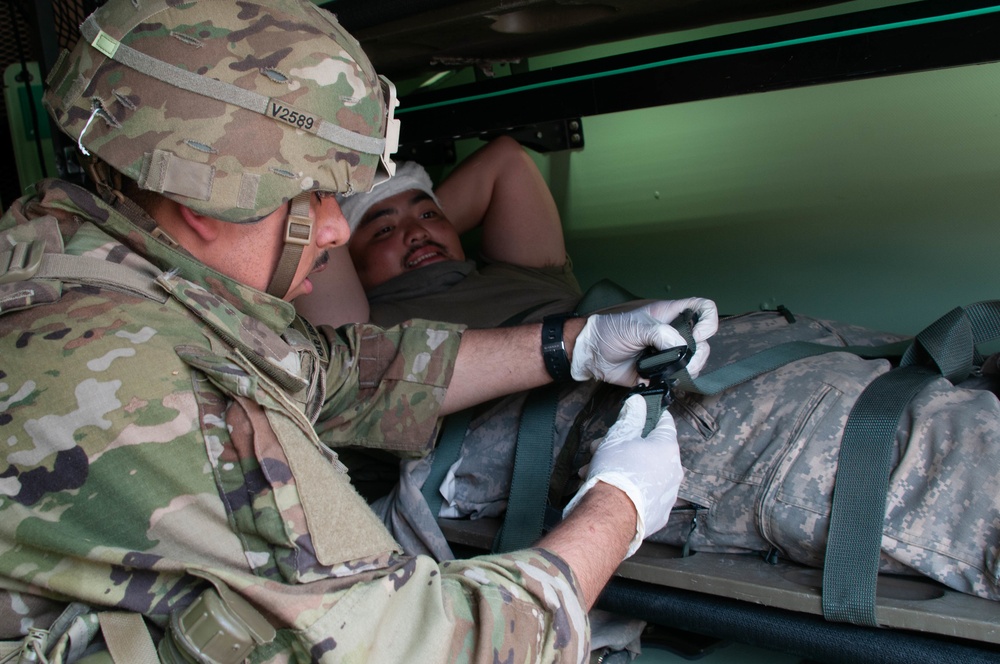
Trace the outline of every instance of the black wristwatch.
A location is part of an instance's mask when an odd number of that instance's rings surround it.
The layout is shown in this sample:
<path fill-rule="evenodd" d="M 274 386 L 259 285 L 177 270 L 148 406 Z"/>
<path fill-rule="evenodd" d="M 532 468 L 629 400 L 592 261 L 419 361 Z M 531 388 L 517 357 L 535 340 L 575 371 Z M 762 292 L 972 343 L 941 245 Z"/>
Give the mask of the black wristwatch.
<path fill-rule="evenodd" d="M 557 382 L 569 380 L 571 376 L 570 371 L 570 365 L 566 351 L 563 334 L 563 328 L 565 320 L 573 316 L 569 314 L 553 314 L 545 317 L 542 322 L 541 343 L 541 349 L 544 362 L 549 375 Z"/>

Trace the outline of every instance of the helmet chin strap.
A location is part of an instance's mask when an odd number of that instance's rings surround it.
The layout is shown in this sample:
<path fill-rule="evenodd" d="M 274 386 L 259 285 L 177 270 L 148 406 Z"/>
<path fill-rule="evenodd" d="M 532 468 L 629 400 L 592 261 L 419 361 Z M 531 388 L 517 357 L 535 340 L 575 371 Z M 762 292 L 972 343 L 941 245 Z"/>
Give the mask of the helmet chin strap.
<path fill-rule="evenodd" d="M 299 193 L 292 200 L 285 230 L 284 245 L 276 270 L 267 288 L 267 293 L 278 298 L 283 298 L 287 293 L 297 270 L 304 247 L 312 242 L 313 223 L 309 215 L 313 191 Z"/>

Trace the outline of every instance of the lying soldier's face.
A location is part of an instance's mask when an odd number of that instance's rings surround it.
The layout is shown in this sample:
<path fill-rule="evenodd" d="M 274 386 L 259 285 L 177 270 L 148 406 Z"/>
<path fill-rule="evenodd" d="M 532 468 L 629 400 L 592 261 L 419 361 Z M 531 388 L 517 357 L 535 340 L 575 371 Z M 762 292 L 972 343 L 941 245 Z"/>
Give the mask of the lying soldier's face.
<path fill-rule="evenodd" d="M 457 232 L 442 211 L 426 193 L 415 189 L 388 198 L 372 206 L 364 216 L 350 240 L 349 251 L 363 287 L 367 290 L 403 273 L 445 260 L 464 260 L 465 256 Z"/>

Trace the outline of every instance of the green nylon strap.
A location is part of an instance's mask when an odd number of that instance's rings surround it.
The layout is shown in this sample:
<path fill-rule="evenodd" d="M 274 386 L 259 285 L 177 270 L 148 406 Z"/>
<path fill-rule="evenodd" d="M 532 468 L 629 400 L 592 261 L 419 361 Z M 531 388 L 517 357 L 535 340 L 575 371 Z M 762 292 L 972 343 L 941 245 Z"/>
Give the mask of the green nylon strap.
<path fill-rule="evenodd" d="M 759 352 L 720 368 L 712 372 L 693 378 L 684 371 L 678 372 L 674 377 L 677 381 L 675 389 L 705 395 L 716 395 L 734 386 L 783 366 L 793 361 L 831 352 L 845 352 L 854 354 L 864 358 L 900 358 L 912 342 L 908 340 L 900 342 L 875 346 L 839 346 L 799 341 L 788 342 Z"/>
<path fill-rule="evenodd" d="M 838 346 L 798 341 L 789 342 L 764 350 L 693 379 L 684 370 L 675 374 L 676 389 L 704 395 L 716 395 L 734 386 L 797 360 L 830 352 L 848 352 L 867 359 L 882 358 L 901 358 L 900 365 L 918 364 L 930 359 L 950 381 L 955 382 L 967 376 L 973 367 L 982 361 L 974 346 L 1000 336 L 1000 301 L 984 301 L 953 310 L 930 325 L 913 339 L 876 346 Z"/>
<path fill-rule="evenodd" d="M 523 407 L 516 445 L 509 497 L 503 523 L 494 540 L 492 548 L 494 553 L 503 553 L 531 547 L 542 534 L 549 482 L 552 470 L 555 429 L 554 425 L 559 389 L 558 385 L 551 384 L 545 387 L 530 392 Z"/>
<path fill-rule="evenodd" d="M 822 587 L 823 615 L 829 620 L 878 627 L 875 603 L 878 568 L 894 444 L 899 421 L 913 397 L 932 379 L 943 377 L 954 383 L 966 378 L 980 358 L 975 345 L 1000 337 L 1000 301 L 987 301 L 952 310 L 919 333 L 903 356 L 900 367 L 880 376 L 865 389 L 852 410 L 843 434 L 833 497 Z"/>
<path fill-rule="evenodd" d="M 525 548 L 535 543 L 542 533 L 549 478 L 551 474 L 554 440 L 554 421 L 558 390 L 554 385 L 533 391 L 528 395 L 523 408 L 516 446 L 506 514 L 492 545 L 493 552 L 507 552 Z M 421 488 L 421 492 L 434 518 L 438 516 L 443 500 L 439 489 L 448 471 L 458 459 L 473 409 L 469 408 L 446 417 L 429 473 Z"/>
<path fill-rule="evenodd" d="M 875 597 L 885 510 L 896 434 L 901 417 L 912 398 L 930 381 L 940 376 L 925 368 L 911 366 L 896 369 L 881 375 L 866 387 L 850 413 L 842 438 L 829 525 L 829 533 L 823 569 L 822 602 L 824 616 L 827 620 L 877 627 Z"/>
<path fill-rule="evenodd" d="M 554 384 L 531 392 L 525 401 L 515 447 L 515 454 L 506 514 L 492 545 L 493 552 L 507 552 L 525 548 L 535 543 L 542 533 L 549 480 L 551 474 L 554 442 L 554 422 L 558 391 Z M 446 417 L 434 455 L 430 471 L 421 488 L 421 493 L 435 519 L 440 511 L 443 499 L 439 489 L 448 471 L 459 458 L 464 437 L 472 417 L 473 408 L 469 408 Z"/>
<path fill-rule="evenodd" d="M 914 345 L 905 353 L 901 365 L 924 363 L 928 357 L 945 377 L 954 383 L 967 377 L 974 366 L 981 365 L 982 359 L 975 346 L 1000 335 L 1000 301 L 984 301 L 964 307 L 956 308 L 929 326 L 917 336 Z"/>
<path fill-rule="evenodd" d="M 641 436 L 645 438 L 655 427 L 658 422 L 664 408 L 663 397 L 659 394 L 644 394 L 643 397 L 646 403 L 646 418 Z"/>
<path fill-rule="evenodd" d="M 505 515 L 492 547 L 493 552 L 500 553 L 517 550 L 533 545 L 543 532 L 549 482 L 552 471 L 557 401 L 559 389 L 557 385 L 549 385 L 529 393 L 522 410 L 516 445 L 511 484 Z M 593 285 L 582 297 L 576 308 L 576 313 L 585 314 L 610 306 L 636 299 L 634 295 L 610 280 L 602 280 Z"/>
<path fill-rule="evenodd" d="M 472 418 L 473 409 L 469 408 L 448 416 L 445 420 L 434 454 L 430 471 L 421 488 L 421 492 L 434 518 L 438 517 L 443 500 L 439 489 L 449 469 L 458 460 L 465 433 Z"/>

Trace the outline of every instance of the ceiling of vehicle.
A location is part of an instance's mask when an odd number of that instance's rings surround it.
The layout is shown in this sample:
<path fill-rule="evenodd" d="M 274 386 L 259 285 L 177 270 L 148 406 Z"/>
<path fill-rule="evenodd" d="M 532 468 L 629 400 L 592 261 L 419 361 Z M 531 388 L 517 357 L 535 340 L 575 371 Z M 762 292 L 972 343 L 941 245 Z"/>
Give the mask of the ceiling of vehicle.
<path fill-rule="evenodd" d="M 469 65 L 487 66 L 492 63 L 515 62 L 528 57 L 625 39 L 683 30 L 840 4 L 846 0 L 407 0 L 330 0 L 319 5 L 337 14 L 342 24 L 360 41 L 379 72 L 396 80 Z"/>

